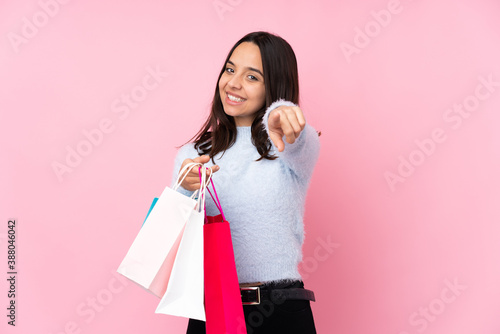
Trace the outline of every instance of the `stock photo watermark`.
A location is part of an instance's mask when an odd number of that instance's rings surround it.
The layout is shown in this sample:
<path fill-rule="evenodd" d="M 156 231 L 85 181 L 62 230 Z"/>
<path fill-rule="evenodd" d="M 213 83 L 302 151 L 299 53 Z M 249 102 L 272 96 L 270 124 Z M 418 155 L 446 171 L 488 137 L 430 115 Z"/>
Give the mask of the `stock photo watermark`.
<path fill-rule="evenodd" d="M 69 0 L 40 0 L 38 3 L 39 9 L 30 17 L 22 16 L 19 32 L 10 31 L 6 36 L 10 43 L 15 53 L 19 53 L 21 46 L 27 43 L 38 35 L 40 30 L 48 24 L 53 18 L 57 16 L 61 9 L 61 5 L 64 5 L 70 2 Z"/>
<path fill-rule="evenodd" d="M 220 20 L 222 21 L 224 20 L 224 16 L 226 12 L 232 12 L 236 6 L 240 5 L 243 1 L 244 0 L 216 0 L 212 2 L 212 4 Z"/>
<path fill-rule="evenodd" d="M 415 139 L 414 141 L 416 148 L 411 151 L 407 156 L 398 155 L 399 164 L 395 171 L 385 171 L 383 176 L 388 186 L 393 193 L 396 189 L 396 185 L 404 182 L 415 173 L 416 169 L 420 166 L 432 155 L 439 149 L 438 146 L 447 140 L 446 130 L 442 127 L 435 127 L 430 133 L 428 137 L 421 139 Z M 500 82 L 494 80 L 492 73 L 487 76 L 478 76 L 478 82 L 473 93 L 466 96 L 461 102 L 457 103 L 445 110 L 442 116 L 443 122 L 454 130 L 457 130 L 461 128 L 463 121 L 471 117 L 472 113 L 479 109 L 481 104 L 492 96 L 500 86 Z"/>
<path fill-rule="evenodd" d="M 8 285 L 7 289 L 8 305 L 6 308 L 7 312 L 7 324 L 11 326 L 16 326 L 18 305 L 17 304 L 17 298 L 18 290 L 17 286 L 18 278 L 18 262 L 17 258 L 18 244 L 18 238 L 17 234 L 18 230 L 18 221 L 13 218 L 7 220 L 7 233 L 5 236 L 7 247 L 5 247 L 7 254 L 7 270 L 6 274 Z"/>
<path fill-rule="evenodd" d="M 83 162 L 84 158 L 89 156 L 95 149 L 103 144 L 105 137 L 115 131 L 117 125 L 112 118 L 104 117 L 98 121 L 95 127 L 88 129 L 82 129 L 81 134 L 81 138 L 74 146 L 66 145 L 66 151 L 65 158 L 61 161 L 54 160 L 51 164 L 52 168 L 60 183 L 64 180 L 65 174 L 69 174 Z M 111 103 L 110 109 L 112 113 L 117 115 L 118 119 L 122 121 L 126 119 L 130 116 L 132 110 L 137 109 L 142 101 L 148 97 L 149 93 L 158 88 L 163 81 L 169 74 L 164 72 L 156 64 L 156 69 L 148 65 L 145 69 L 147 73 L 143 77 L 140 84 L 133 86 L 129 92 L 121 94 L 119 98 L 115 98 Z"/>
<path fill-rule="evenodd" d="M 108 280 L 105 288 L 101 289 L 91 296 L 89 296 L 83 301 L 76 306 L 75 312 L 81 319 L 81 321 L 71 320 L 67 321 L 63 326 L 63 329 L 55 332 L 51 332 L 47 334 L 78 334 L 83 331 L 81 322 L 88 325 L 97 317 L 98 313 L 103 312 L 106 308 L 114 299 L 116 295 L 122 292 L 129 283 L 126 278 L 115 271 L 111 271 L 113 277 Z"/>
<path fill-rule="evenodd" d="M 394 18 L 402 12 L 404 8 L 400 1 L 401 0 L 391 0 L 386 4 L 385 8 L 370 11 L 370 18 L 366 21 L 362 27 L 358 26 L 353 27 L 354 35 L 351 42 L 340 42 L 339 47 L 348 64 L 352 62 L 352 57 L 359 54 L 370 45 L 372 41 L 378 37 L 392 22 Z M 408 0 L 407 3 L 412 2 L 412 0 Z"/>
<path fill-rule="evenodd" d="M 408 319 L 408 323 L 416 332 L 421 333 L 427 329 L 431 323 L 435 322 L 439 317 L 442 314 L 448 309 L 467 288 L 467 286 L 459 283 L 457 277 L 452 281 L 445 279 L 443 283 L 445 286 L 441 291 L 438 297 L 434 298 L 423 306 L 419 307 L 418 311 L 411 313 Z M 411 332 L 406 331 L 402 331 L 398 334 L 411 334 Z"/>
<path fill-rule="evenodd" d="M 254 333 L 254 329 L 256 329 L 264 324 L 265 319 L 271 316 L 275 311 L 277 306 L 281 305 L 286 301 L 283 295 L 277 294 L 271 295 L 271 301 L 267 300 L 262 300 L 259 305 L 257 305 L 255 310 L 248 314 L 247 320 L 249 326 L 246 326 L 247 330 L 247 334 L 251 334 Z"/>
<path fill-rule="evenodd" d="M 321 263 L 322 263 L 329 259 L 336 249 L 340 247 L 340 243 L 336 243 L 331 240 L 331 235 L 329 235 L 325 238 L 321 237 L 317 237 L 316 240 L 317 244 L 313 251 L 313 255 L 305 257 L 299 265 L 299 270 L 303 279 L 307 279 L 310 274 L 317 271 Z"/>

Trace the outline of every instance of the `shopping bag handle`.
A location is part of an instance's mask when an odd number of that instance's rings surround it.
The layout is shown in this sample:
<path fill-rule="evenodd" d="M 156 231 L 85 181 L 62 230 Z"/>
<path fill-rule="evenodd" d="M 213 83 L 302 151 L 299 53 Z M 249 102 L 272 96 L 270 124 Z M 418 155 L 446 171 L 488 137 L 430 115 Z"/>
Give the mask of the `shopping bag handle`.
<path fill-rule="evenodd" d="M 181 170 L 178 175 L 177 181 L 176 182 L 172 189 L 175 190 L 177 190 L 184 180 L 190 171 L 197 165 L 203 165 L 200 163 L 193 162 L 186 164 Z M 182 174 L 183 175 L 182 180 L 179 181 L 180 178 Z M 185 173 L 185 175 L 184 173 L 188 168 L 190 169 Z"/>
<path fill-rule="evenodd" d="M 213 200 L 216 206 L 219 210 L 221 214 L 224 221 L 226 220 L 221 207 L 220 202 L 213 183 L 212 176 L 213 172 L 211 172 L 209 176 L 209 177 L 208 181 L 204 181 L 206 182 L 205 187 L 204 187 L 202 196 L 204 196 L 207 189 Z M 209 188 L 208 182 L 209 184 L 209 181 L 212 185 L 212 187 L 214 191 L 217 201 L 215 200 L 213 195 Z M 200 165 L 199 170 L 200 184 L 204 184 L 202 180 L 201 166 Z M 205 200 L 203 200 L 203 206 L 205 210 Z M 201 188 L 200 186 L 200 190 L 201 192 Z"/>
<path fill-rule="evenodd" d="M 226 221 L 221 205 L 213 183 L 212 179 L 210 179 L 215 196 L 216 200 L 214 199 L 214 195 L 213 195 L 208 187 L 207 188 L 207 189 L 213 200 L 216 206 L 219 210 L 221 214 L 224 221 Z"/>
<path fill-rule="evenodd" d="M 208 183 L 212 180 L 213 170 L 212 172 L 211 168 L 206 168 L 204 165 L 199 166 L 200 187 L 197 191 L 198 195 L 197 207 L 196 208 L 200 213 L 202 209 L 205 210 L 205 195 Z M 211 171 L 210 172 L 208 176 L 206 176 L 206 171 L 207 169 Z"/>

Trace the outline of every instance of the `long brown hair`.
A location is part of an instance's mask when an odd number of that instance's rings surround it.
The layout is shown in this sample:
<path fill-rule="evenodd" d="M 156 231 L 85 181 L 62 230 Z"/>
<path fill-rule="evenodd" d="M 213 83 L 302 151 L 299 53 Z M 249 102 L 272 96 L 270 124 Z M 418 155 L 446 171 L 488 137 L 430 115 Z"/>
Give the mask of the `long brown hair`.
<path fill-rule="evenodd" d="M 228 54 L 219 75 L 212 102 L 210 115 L 196 135 L 187 142 L 195 142 L 194 146 L 200 155 L 209 155 L 214 163 L 213 157 L 220 152 L 224 152 L 233 145 L 236 139 L 237 130 L 233 116 L 227 115 L 224 111 L 218 87 L 219 81 L 234 50 L 243 42 L 251 42 L 259 47 L 262 61 L 265 87 L 265 105 L 256 112 L 256 116 L 251 126 L 252 142 L 261 156 L 257 161 L 264 159 L 275 160 L 276 156 L 269 155 L 272 146 L 262 122 L 266 109 L 275 101 L 281 98 L 285 100 L 298 104 L 299 96 L 298 74 L 296 57 L 290 45 L 283 38 L 267 32 L 260 31 L 247 34 L 234 45 Z"/>

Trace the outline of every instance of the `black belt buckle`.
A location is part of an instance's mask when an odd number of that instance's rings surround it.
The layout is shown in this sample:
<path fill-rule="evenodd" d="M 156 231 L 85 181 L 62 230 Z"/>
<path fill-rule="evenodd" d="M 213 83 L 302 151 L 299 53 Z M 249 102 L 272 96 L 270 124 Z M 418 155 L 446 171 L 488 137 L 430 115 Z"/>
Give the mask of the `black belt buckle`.
<path fill-rule="evenodd" d="M 243 305 L 259 305 L 260 303 L 260 287 L 241 287 L 240 290 Z"/>

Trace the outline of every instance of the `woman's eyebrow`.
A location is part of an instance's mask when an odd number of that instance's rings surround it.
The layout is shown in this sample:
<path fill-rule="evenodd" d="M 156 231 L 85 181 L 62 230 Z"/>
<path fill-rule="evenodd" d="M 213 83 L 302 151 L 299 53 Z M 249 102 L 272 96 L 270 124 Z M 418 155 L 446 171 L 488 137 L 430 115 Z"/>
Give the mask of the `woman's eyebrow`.
<path fill-rule="evenodd" d="M 251 67 L 245 67 L 248 69 L 252 71 L 254 71 L 258 73 L 263 77 L 264 77 L 263 73 L 259 70 L 255 68 Z M 228 60 L 228 63 L 234 66 L 236 66 L 232 61 Z"/>

